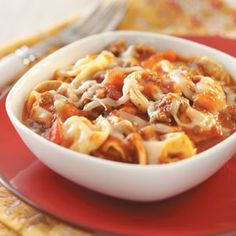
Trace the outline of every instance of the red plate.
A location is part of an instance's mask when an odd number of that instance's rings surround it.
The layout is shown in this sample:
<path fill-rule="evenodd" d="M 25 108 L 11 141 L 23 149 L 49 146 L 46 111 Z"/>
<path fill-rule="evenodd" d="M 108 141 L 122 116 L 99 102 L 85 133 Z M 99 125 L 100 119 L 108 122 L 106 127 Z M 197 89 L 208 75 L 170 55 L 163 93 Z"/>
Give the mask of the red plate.
<path fill-rule="evenodd" d="M 5 111 L 4 100 L 0 104 L 0 173 L 2 177 L 1 182 L 5 186 L 26 202 L 37 208 L 61 219 L 68 223 L 89 229 L 123 234 L 138 235 L 152 235 L 159 236 L 167 235 L 196 236 L 236 231 L 236 156 L 230 161 L 219 171 L 215 175 L 199 186 L 181 195 L 161 202 L 143 203 L 132 202 L 116 199 L 99 194 L 74 184 L 53 172 L 36 159 L 33 154 L 29 151 L 20 139 L 10 122 Z M 187 37 L 194 40 L 222 50 L 232 55 L 236 56 L 236 41 L 217 37 Z"/>

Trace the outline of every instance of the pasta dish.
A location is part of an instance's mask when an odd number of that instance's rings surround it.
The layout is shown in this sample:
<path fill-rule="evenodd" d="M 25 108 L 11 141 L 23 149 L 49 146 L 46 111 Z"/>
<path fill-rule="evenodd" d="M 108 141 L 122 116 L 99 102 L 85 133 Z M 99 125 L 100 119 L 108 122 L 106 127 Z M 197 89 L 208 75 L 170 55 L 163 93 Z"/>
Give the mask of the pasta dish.
<path fill-rule="evenodd" d="M 39 83 L 31 92 L 26 101 L 22 117 L 23 123 L 35 132 L 55 143 L 78 152 L 87 154 L 99 158 L 128 163 L 144 164 L 161 164 L 173 162 L 188 158 L 209 148 L 231 135 L 236 129 L 236 85 L 231 77 L 218 62 L 211 58 L 204 56 L 197 56 L 185 57 L 171 50 L 163 51 L 158 51 L 148 45 L 140 44 L 127 46 L 126 42 L 120 39 L 107 46 L 103 51 L 89 55 L 80 59 L 76 63 L 65 68 L 59 68 L 51 79 Z"/>

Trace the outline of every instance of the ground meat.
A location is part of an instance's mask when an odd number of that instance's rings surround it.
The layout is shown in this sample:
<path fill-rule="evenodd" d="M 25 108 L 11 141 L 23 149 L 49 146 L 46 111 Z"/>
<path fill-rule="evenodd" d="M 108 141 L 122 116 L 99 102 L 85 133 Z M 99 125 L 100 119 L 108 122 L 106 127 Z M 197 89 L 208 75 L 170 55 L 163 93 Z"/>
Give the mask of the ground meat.
<path fill-rule="evenodd" d="M 118 40 L 110 44 L 106 47 L 106 51 L 107 50 L 111 52 L 116 56 L 120 56 L 121 53 L 125 51 L 126 44 L 125 40 L 121 39 L 119 40 Z"/>

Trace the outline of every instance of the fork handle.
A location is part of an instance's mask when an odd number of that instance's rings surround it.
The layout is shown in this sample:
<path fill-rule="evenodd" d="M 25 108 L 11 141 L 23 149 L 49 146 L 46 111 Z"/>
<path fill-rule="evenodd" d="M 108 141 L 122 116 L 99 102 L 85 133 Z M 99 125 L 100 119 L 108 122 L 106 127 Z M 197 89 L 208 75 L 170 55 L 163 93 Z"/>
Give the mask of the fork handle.
<path fill-rule="evenodd" d="M 29 47 L 24 46 L 13 53 L 7 56 L 0 60 L 0 89 L 4 88 L 5 87 L 13 82 L 21 76 L 28 69 L 29 69 L 30 64 L 32 64 L 37 58 L 37 57 Z"/>

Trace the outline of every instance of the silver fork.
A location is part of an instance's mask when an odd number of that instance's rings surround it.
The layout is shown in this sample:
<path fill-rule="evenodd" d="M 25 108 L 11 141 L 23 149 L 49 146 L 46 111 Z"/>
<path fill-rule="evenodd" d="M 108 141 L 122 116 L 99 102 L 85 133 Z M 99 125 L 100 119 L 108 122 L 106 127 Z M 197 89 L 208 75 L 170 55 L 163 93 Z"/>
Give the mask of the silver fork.
<path fill-rule="evenodd" d="M 128 5 L 128 0 L 107 0 L 97 5 L 87 16 L 75 23 L 70 26 L 59 32 L 56 36 L 50 37 L 42 42 L 31 47 L 24 46 L 14 52 L 1 60 L 0 61 L 0 96 L 2 90 L 6 91 L 7 86 L 8 87 L 25 72 L 29 69 L 30 65 L 46 54 L 51 48 L 58 46 L 62 46 L 84 37 L 101 32 L 108 31 L 115 29 L 118 24 L 123 17 L 127 9 Z"/>

